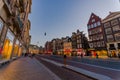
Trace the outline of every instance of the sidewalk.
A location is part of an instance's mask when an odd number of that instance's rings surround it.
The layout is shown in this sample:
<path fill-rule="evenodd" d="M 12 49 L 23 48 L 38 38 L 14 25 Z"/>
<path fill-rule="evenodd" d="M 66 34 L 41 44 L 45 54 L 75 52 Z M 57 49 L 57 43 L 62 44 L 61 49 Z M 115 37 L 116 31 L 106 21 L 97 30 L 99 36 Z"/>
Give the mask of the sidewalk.
<path fill-rule="evenodd" d="M 24 57 L 26 58 L 21 58 L 12 62 L 9 64 L 5 66 L 0 68 L 0 80 L 59 80 L 61 79 L 48 69 L 42 64 L 35 59 L 34 58 Z"/>

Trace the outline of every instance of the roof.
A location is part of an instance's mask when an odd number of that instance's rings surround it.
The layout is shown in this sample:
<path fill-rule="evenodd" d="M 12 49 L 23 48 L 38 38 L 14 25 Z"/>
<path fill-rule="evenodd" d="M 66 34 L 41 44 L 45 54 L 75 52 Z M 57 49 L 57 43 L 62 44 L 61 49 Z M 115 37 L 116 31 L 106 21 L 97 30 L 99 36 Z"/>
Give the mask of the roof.
<path fill-rule="evenodd" d="M 120 11 L 116 11 L 118 12 L 109 12 L 109 15 L 102 20 L 103 23 L 115 18 L 118 17 L 117 15 L 119 15 L 120 18 Z"/>
<path fill-rule="evenodd" d="M 92 12 L 90 17 L 87 25 L 88 25 L 92 23 L 92 19 L 96 19 L 97 21 L 100 20 L 101 20 L 101 18 L 95 14 L 93 13 Z"/>

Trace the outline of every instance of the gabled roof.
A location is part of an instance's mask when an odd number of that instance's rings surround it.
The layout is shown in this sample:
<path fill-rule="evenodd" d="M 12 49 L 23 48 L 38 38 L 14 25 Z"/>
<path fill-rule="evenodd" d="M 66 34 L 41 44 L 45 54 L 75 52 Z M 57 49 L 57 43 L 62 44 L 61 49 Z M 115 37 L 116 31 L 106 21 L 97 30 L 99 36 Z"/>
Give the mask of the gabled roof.
<path fill-rule="evenodd" d="M 109 15 L 103 19 L 103 22 L 105 22 L 109 19 L 111 18 L 111 19 L 116 16 L 120 14 L 120 11 L 116 11 L 118 12 L 109 12 Z"/>
<path fill-rule="evenodd" d="M 92 23 L 92 19 L 95 18 L 99 19 L 100 21 L 101 19 L 101 18 L 95 14 L 93 13 L 91 13 L 91 15 L 89 19 L 88 24 L 91 24 Z"/>

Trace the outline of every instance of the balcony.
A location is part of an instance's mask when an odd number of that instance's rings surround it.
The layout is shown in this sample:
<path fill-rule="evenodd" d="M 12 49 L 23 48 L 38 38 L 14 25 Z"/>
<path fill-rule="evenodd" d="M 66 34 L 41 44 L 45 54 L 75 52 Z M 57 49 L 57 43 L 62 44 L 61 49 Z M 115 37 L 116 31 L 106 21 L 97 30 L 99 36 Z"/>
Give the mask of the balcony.
<path fill-rule="evenodd" d="M 11 16 L 12 12 L 10 4 L 10 1 L 8 0 L 3 0 L 5 4 L 5 8 L 7 9 Z"/>

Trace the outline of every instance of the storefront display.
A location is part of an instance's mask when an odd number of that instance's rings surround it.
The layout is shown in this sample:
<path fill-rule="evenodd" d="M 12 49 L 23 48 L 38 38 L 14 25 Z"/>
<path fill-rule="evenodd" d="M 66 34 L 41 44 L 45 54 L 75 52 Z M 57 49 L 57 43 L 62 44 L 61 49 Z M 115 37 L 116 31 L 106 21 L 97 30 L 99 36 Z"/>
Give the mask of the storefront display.
<path fill-rule="evenodd" d="M 17 57 L 18 56 L 19 46 L 19 41 L 17 39 L 14 45 L 13 56 L 13 57 Z"/>
<path fill-rule="evenodd" d="M 14 36 L 10 30 L 8 28 L 8 30 L 4 43 L 2 53 L 2 58 L 6 59 L 10 59 L 10 58 L 12 54 L 13 44 Z"/>

